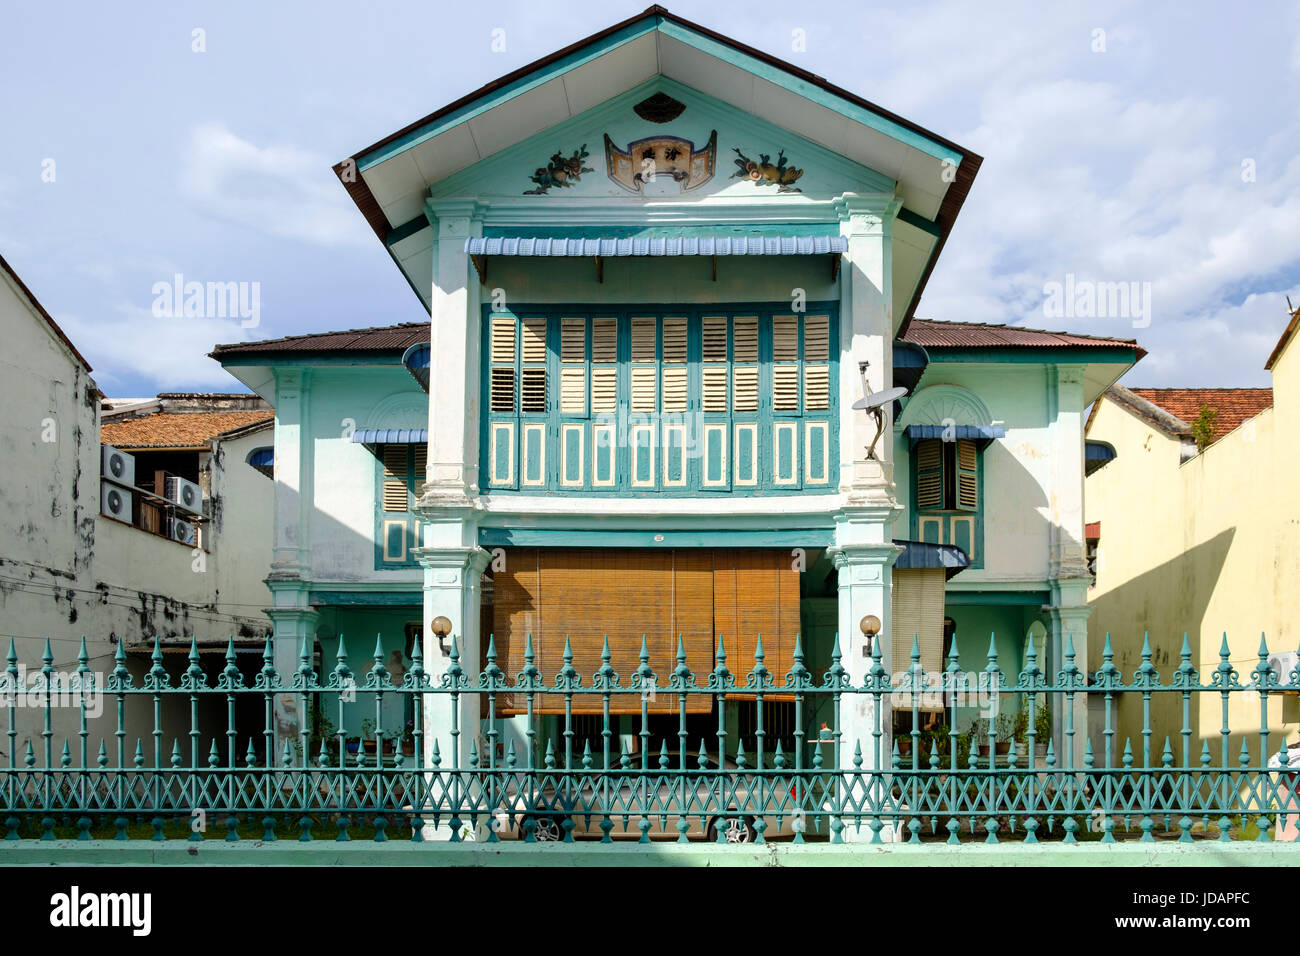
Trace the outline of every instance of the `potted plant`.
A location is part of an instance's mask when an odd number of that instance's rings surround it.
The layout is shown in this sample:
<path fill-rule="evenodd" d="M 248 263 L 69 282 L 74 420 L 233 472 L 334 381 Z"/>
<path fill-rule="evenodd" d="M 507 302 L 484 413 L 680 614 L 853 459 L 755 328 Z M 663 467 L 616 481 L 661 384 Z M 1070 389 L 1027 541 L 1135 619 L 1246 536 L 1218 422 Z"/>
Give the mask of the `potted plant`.
<path fill-rule="evenodd" d="M 967 733 L 970 748 L 983 757 L 988 755 L 988 721 L 984 718 L 974 718 L 968 728 Z"/>
<path fill-rule="evenodd" d="M 1004 712 L 998 715 L 995 722 L 996 741 L 995 746 L 995 753 L 1001 755 L 1009 753 L 1010 744 L 1015 734 L 1015 716 Z"/>
<path fill-rule="evenodd" d="M 1046 759 L 1048 743 L 1052 738 L 1053 724 L 1050 709 L 1045 702 L 1036 709 L 1034 729 L 1035 733 L 1035 757 Z"/>

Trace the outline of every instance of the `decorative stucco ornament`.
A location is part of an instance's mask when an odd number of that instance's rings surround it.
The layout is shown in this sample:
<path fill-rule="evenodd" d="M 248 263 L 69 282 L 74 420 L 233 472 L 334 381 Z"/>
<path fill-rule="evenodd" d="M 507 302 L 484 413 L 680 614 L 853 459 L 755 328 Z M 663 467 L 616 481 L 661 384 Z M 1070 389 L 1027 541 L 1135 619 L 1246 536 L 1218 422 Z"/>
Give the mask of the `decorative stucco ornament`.
<path fill-rule="evenodd" d="M 801 192 L 801 190 L 793 185 L 803 174 L 803 170 L 792 166 L 788 166 L 783 150 L 779 150 L 776 164 L 771 163 L 770 154 L 760 153 L 757 163 L 743 154 L 739 148 L 734 148 L 737 157 L 734 162 L 738 168 L 730 178 L 741 178 L 749 180 L 758 186 L 776 185 L 778 193 Z"/>
<path fill-rule="evenodd" d="M 645 184 L 662 176 L 675 181 L 683 192 L 694 190 L 712 179 L 715 171 L 717 134 L 715 129 L 703 149 L 696 150 L 692 141 L 680 137 L 670 136 L 651 137 L 631 142 L 625 150 L 618 147 L 606 133 L 605 140 L 607 172 L 611 180 L 630 192 L 641 194 Z"/>
<path fill-rule="evenodd" d="M 583 165 L 590 156 L 585 143 L 568 158 L 559 152 L 554 153 L 546 167 L 538 168 L 530 178 L 536 184 L 536 188 L 524 191 L 523 195 L 546 195 L 552 187 L 567 187 L 580 180 L 583 173 L 594 172 L 594 168 Z"/>

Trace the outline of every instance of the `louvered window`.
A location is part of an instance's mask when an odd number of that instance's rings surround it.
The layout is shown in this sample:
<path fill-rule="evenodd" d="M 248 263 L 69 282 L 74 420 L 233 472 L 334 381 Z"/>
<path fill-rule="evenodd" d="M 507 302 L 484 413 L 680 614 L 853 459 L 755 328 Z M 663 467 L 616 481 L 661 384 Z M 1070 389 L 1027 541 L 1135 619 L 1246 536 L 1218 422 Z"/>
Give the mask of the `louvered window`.
<path fill-rule="evenodd" d="M 938 439 L 925 439 L 918 442 L 913 451 L 916 488 L 916 506 L 919 511 L 955 511 L 974 512 L 979 510 L 979 453 L 975 442 L 964 438 L 949 442 Z"/>
<path fill-rule="evenodd" d="M 376 449 L 380 465 L 378 497 L 379 507 L 376 522 L 375 547 L 375 566 L 377 570 L 415 567 L 414 549 L 418 542 L 419 522 L 412 509 L 426 476 L 427 444 L 384 444 Z"/>
<path fill-rule="evenodd" d="M 807 314 L 740 306 L 698 311 L 633 307 L 618 311 L 524 307 L 517 316 L 489 315 L 484 328 L 487 420 L 481 445 L 487 487 L 510 491 L 669 491 L 673 493 L 828 490 L 837 486 L 832 464 L 836 459 L 834 314 L 823 311 Z"/>

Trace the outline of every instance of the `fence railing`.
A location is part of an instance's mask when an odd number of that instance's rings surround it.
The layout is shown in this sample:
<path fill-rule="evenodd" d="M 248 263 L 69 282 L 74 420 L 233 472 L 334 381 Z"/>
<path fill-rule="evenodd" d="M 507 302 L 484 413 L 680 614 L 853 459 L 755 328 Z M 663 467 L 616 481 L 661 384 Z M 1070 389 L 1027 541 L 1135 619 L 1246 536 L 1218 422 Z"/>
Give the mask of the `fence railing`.
<path fill-rule="evenodd" d="M 753 660 L 733 672 L 721 640 L 710 671 L 691 672 L 680 641 L 675 661 L 651 662 L 644 640 L 637 668 L 616 674 L 607 643 L 593 674 L 580 675 L 568 646 L 556 673 L 544 676 L 528 643 L 519 674 L 503 674 L 490 638 L 480 668 L 465 670 L 454 638 L 446 670 L 427 674 L 418 643 L 400 680 L 391 679 L 380 642 L 373 657 L 354 667 L 342 639 L 333 667 L 317 665 L 304 647 L 292 673 L 277 671 L 273 640 L 265 644 L 260 671 L 243 673 L 232 642 L 219 673 L 205 673 L 193 644 L 183 668 L 166 669 L 159 645 L 138 683 L 119 644 L 112 673 L 93 675 L 83 640 L 76 673 L 57 674 L 47 645 L 40 673 L 24 677 L 11 641 L 0 698 L 7 715 L 8 765 L 0 768 L 0 822 L 6 839 L 446 839 L 754 841 L 1013 840 L 1298 839 L 1300 749 L 1270 725 L 1270 700 L 1300 692 L 1300 667 L 1278 674 L 1261 644 L 1258 665 L 1244 674 L 1231 665 L 1225 640 L 1217 667 L 1202 675 L 1185 640 L 1180 661 L 1165 681 L 1144 644 L 1141 665 L 1127 681 L 1117 668 L 1108 637 L 1100 670 L 1085 673 L 1068 641 L 1055 674 L 1045 674 L 1031 639 L 1018 675 L 1002 674 L 994 641 L 981 671 L 963 672 L 955 656 L 940 673 L 925 673 L 918 652 L 892 675 L 883 664 L 879 641 L 859 684 L 850 680 L 836 643 L 825 671 L 811 672 L 801 646 L 773 672 L 758 640 Z M 1119 733 L 1122 704 L 1141 709 L 1139 740 Z M 1182 726 L 1156 740 L 1152 706 L 1163 706 Z M 56 741 L 55 716 L 67 706 L 77 728 Z M 1243 708 L 1259 716 L 1244 727 Z"/>

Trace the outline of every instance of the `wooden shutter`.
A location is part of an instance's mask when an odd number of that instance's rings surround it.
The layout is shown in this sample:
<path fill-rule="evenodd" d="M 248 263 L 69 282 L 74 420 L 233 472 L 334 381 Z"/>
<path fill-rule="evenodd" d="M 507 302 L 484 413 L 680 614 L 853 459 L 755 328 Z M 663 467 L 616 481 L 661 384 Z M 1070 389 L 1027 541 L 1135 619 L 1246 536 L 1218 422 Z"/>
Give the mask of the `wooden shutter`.
<path fill-rule="evenodd" d="M 824 315 L 818 316 L 807 316 L 804 321 L 804 353 L 803 357 L 805 362 L 824 362 L 829 361 L 829 317 Z"/>
<path fill-rule="evenodd" d="M 687 319 L 683 317 L 665 317 L 662 322 L 662 361 L 666 364 L 685 364 L 687 360 Z"/>
<path fill-rule="evenodd" d="M 491 322 L 490 361 L 490 408 L 491 412 L 514 413 L 515 407 L 516 320 L 509 316 L 493 317 Z"/>
<path fill-rule="evenodd" d="M 758 411 L 758 319 L 753 316 L 735 316 L 732 321 L 732 378 L 733 384 L 732 401 L 733 411 L 740 412 Z"/>
<path fill-rule="evenodd" d="M 713 666 L 713 587 L 712 552 L 621 549 L 511 549 L 506 550 L 505 570 L 495 572 L 493 622 L 499 665 L 512 682 L 522 667 L 526 636 L 532 633 L 536 665 L 549 686 L 562 666 L 565 637 L 569 638 L 575 666 L 588 686 L 600 660 L 604 638 L 609 637 L 611 663 L 625 687 L 638 665 L 643 633 L 660 689 L 649 706 L 653 713 L 676 713 L 677 698 L 664 690 L 676 662 L 677 634 L 682 634 L 689 666 L 703 687 Z M 640 695 L 630 694 L 611 698 L 614 713 L 640 713 Z M 574 697 L 574 713 L 601 713 L 603 703 L 599 695 Z M 516 694 L 499 701 L 502 714 L 525 712 L 526 697 Z M 545 702 L 537 700 L 537 713 L 563 713 L 563 696 L 549 694 Z M 712 708 L 708 695 L 690 697 L 688 712 L 707 712 Z"/>
<path fill-rule="evenodd" d="M 892 600 L 891 643 L 892 659 L 889 663 L 889 670 L 895 677 L 896 686 L 903 682 L 899 676 L 911 666 L 911 654 L 914 636 L 919 646 L 921 666 L 933 685 L 936 680 L 935 675 L 942 671 L 946 662 L 942 661 L 945 578 L 944 569 L 896 570 L 892 574 Z M 895 709 L 911 708 L 910 695 L 903 695 L 904 699 L 895 704 Z"/>
<path fill-rule="evenodd" d="M 618 319 L 613 317 L 600 317 L 592 319 L 591 372 L 591 413 L 613 412 L 617 410 L 617 367 Z"/>
<path fill-rule="evenodd" d="M 979 505 L 978 451 L 974 442 L 968 439 L 959 439 L 956 444 L 956 507 L 961 510 L 978 511 Z"/>
<path fill-rule="evenodd" d="M 683 412 L 687 411 L 688 391 L 688 371 L 686 365 L 680 366 L 668 366 L 663 369 L 663 378 L 661 408 L 662 412 Z"/>
<path fill-rule="evenodd" d="M 656 398 L 656 369 L 652 367 L 636 367 L 631 370 L 631 410 L 642 412 L 655 412 Z"/>
<path fill-rule="evenodd" d="M 738 686 L 743 686 L 753 666 L 758 634 L 762 636 L 765 665 L 772 674 L 774 683 L 781 684 L 792 664 L 795 639 L 800 627 L 799 572 L 794 569 L 794 560 L 788 550 L 719 550 L 713 551 L 714 611 L 714 632 L 722 637 L 727 655 L 726 663 Z M 792 700 L 794 695 L 768 694 L 764 701 Z M 753 699 L 753 694 L 734 694 L 737 699 Z M 823 662 L 810 662 L 806 665 L 813 671 Z"/>
<path fill-rule="evenodd" d="M 728 394 L 728 318 L 724 316 L 703 316 L 702 329 L 701 410 L 707 413 L 726 413 L 729 407 Z"/>
<path fill-rule="evenodd" d="M 805 410 L 826 410 L 830 408 L 829 395 L 829 366 L 824 364 L 818 365 L 806 365 L 804 366 L 805 388 Z"/>
<path fill-rule="evenodd" d="M 402 444 L 385 444 L 383 448 L 383 460 L 384 476 L 382 494 L 382 508 L 384 512 L 395 513 L 406 513 L 409 509 L 408 499 L 407 468 L 408 445 Z"/>
<path fill-rule="evenodd" d="M 758 359 L 758 321 L 756 316 L 736 316 L 733 320 L 733 363 L 756 363 Z"/>
<path fill-rule="evenodd" d="M 797 362 L 799 358 L 799 338 L 798 317 L 794 315 L 773 316 L 772 362 Z"/>
<path fill-rule="evenodd" d="M 427 458 L 428 445 L 424 443 L 419 443 L 414 446 L 414 458 L 413 479 L 420 481 L 426 478 Z"/>
<path fill-rule="evenodd" d="M 656 341 L 657 331 L 657 321 L 655 317 L 632 317 L 631 322 L 631 362 L 636 363 L 652 363 L 657 361 Z"/>
<path fill-rule="evenodd" d="M 772 408 L 778 411 L 797 411 L 799 407 L 798 365 L 776 365 L 772 367 L 773 387 Z"/>
<path fill-rule="evenodd" d="M 916 501 L 918 510 L 935 510 L 943 508 L 943 455 L 942 442 L 937 439 L 922 439 L 914 448 L 916 484 Z"/>
<path fill-rule="evenodd" d="M 522 319 L 521 376 L 521 411 L 525 413 L 540 414 L 547 411 L 546 350 L 547 319 L 542 316 Z"/>

